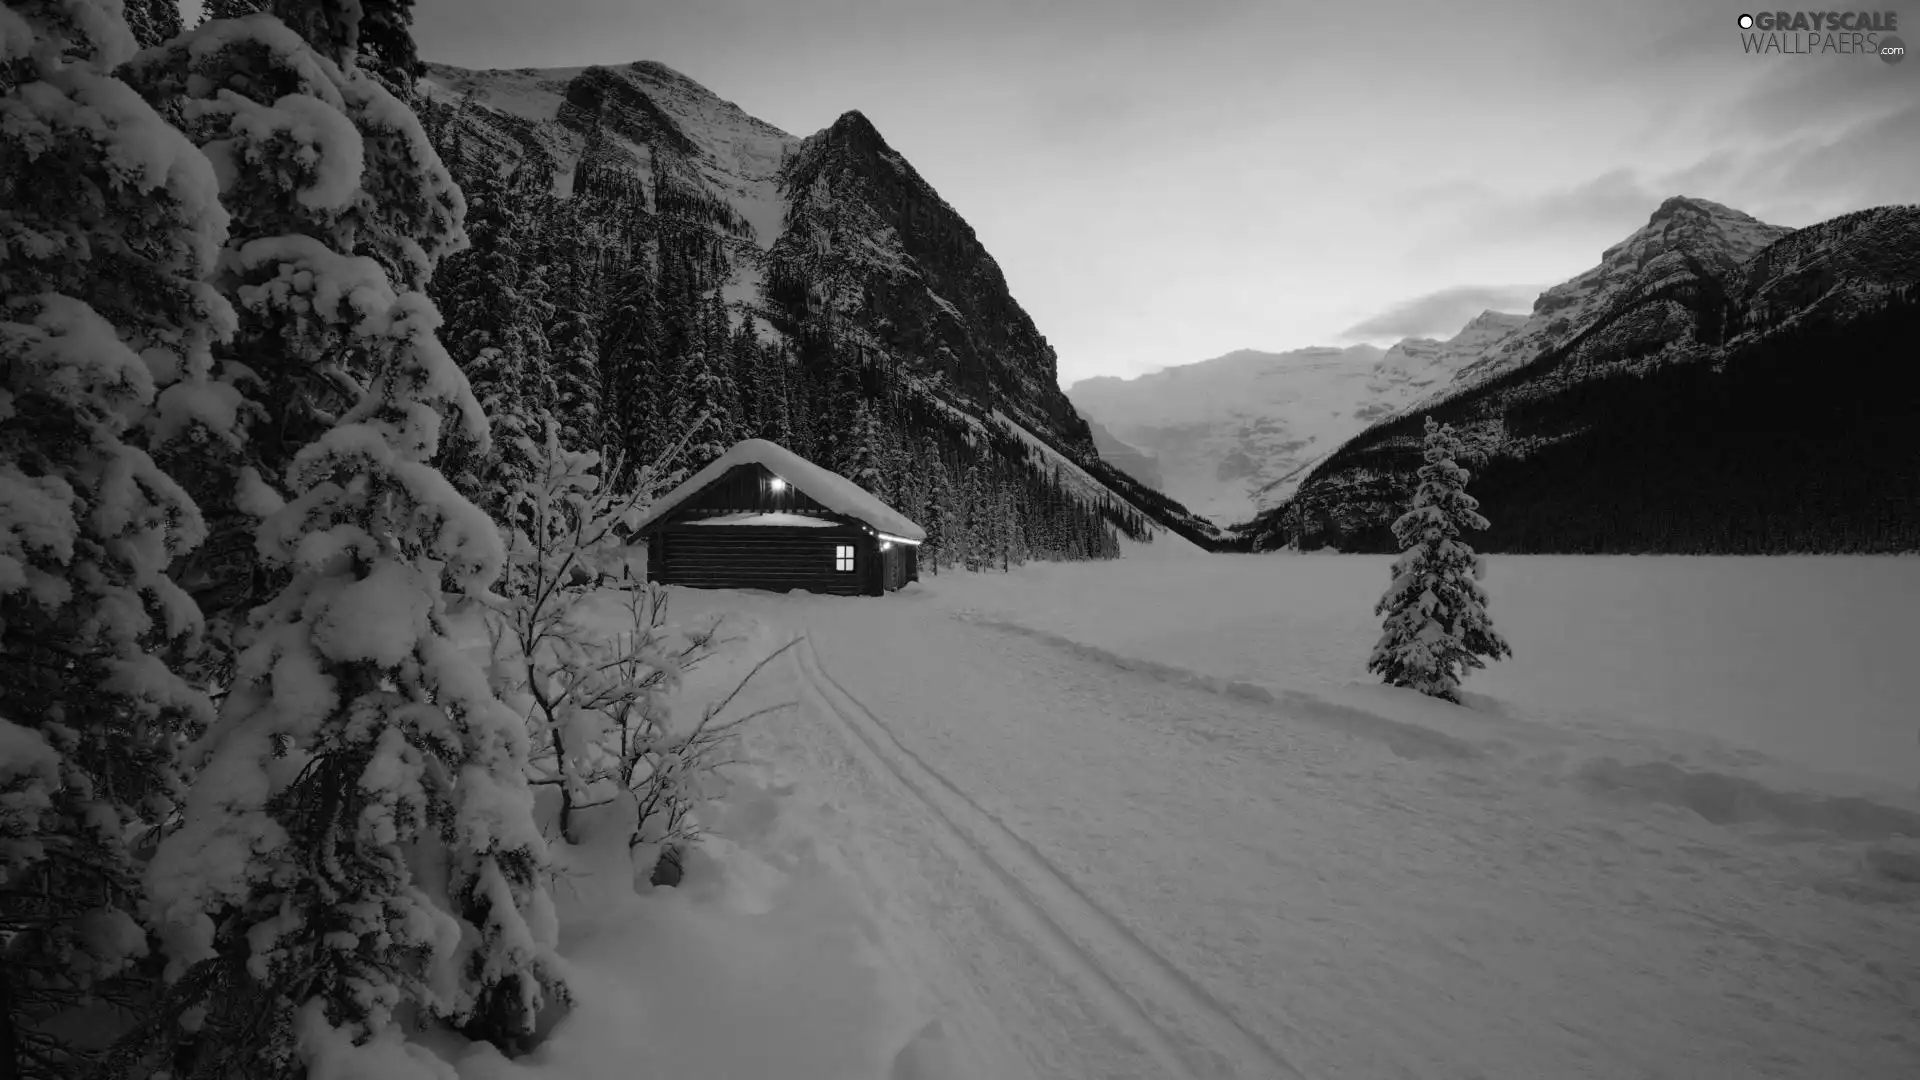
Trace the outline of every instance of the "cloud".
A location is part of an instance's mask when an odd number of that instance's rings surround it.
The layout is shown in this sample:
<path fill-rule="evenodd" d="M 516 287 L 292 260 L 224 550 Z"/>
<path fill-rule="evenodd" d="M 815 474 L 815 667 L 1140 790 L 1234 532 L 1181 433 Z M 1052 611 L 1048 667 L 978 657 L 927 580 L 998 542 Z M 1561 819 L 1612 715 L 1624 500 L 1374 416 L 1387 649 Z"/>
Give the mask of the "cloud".
<path fill-rule="evenodd" d="M 1609 244 L 1645 224 L 1659 204 L 1673 193 L 1715 199 L 1709 190 L 1666 189 L 1664 181 L 1650 182 L 1640 170 L 1616 167 L 1585 181 L 1528 192 L 1504 192 L 1477 185 L 1440 186 L 1423 192 L 1430 215 L 1446 201 L 1455 203 L 1435 219 L 1437 227 L 1410 245 L 1406 257 L 1417 261 L 1442 260 L 1463 251 L 1478 251 L 1551 241 L 1590 246 L 1599 237 Z"/>
<path fill-rule="evenodd" d="M 1833 207 L 1830 214 L 1861 206 L 1920 202 L 1920 104 L 1849 126 L 1821 138 L 1804 138 L 1759 159 L 1757 172 L 1773 181 L 1770 186 L 1786 197 L 1812 197 Z"/>
<path fill-rule="evenodd" d="M 1872 57 L 1831 55 L 1795 56 L 1762 55 L 1744 58 L 1763 68 L 1762 75 L 1729 104 L 1721 121 L 1728 133 L 1775 141 L 1808 131 L 1831 131 L 1901 110 L 1913 104 L 1914 84 L 1906 64 L 1888 65 Z"/>
<path fill-rule="evenodd" d="M 1492 187 L 1481 181 L 1461 178 L 1455 178 L 1417 185 L 1403 190 L 1396 196 L 1396 202 L 1401 206 L 1418 209 L 1440 208 L 1456 211 L 1467 208 L 1480 207 L 1498 200 L 1500 196 Z"/>
<path fill-rule="evenodd" d="M 1542 286 L 1537 285 L 1467 285 L 1448 288 L 1405 300 L 1348 328 L 1338 336 L 1345 340 L 1415 337 L 1451 337 L 1473 318 L 1486 310 L 1529 311 Z"/>
<path fill-rule="evenodd" d="M 1529 231 L 1541 226 L 1565 227 L 1603 224 L 1647 218 L 1664 197 L 1650 189 L 1634 169 L 1616 168 L 1577 185 L 1549 191 L 1499 211 L 1501 223 L 1509 229 Z"/>
<path fill-rule="evenodd" d="M 1832 114 L 1825 126 L 1792 128 L 1742 148 L 1723 147 L 1686 166 L 1664 172 L 1642 183 L 1652 198 L 1681 193 L 1712 199 L 1776 224 L 1800 227 L 1866 206 L 1920 203 L 1920 105 L 1908 104 L 1890 111 Z"/>
<path fill-rule="evenodd" d="M 1617 167 L 1582 182 L 1523 193 L 1505 192 L 1473 183 L 1434 185 L 1409 194 L 1402 203 L 1444 213 L 1444 224 L 1409 248 L 1409 257 L 1422 260 L 1442 257 L 1449 252 L 1554 237 L 1590 242 L 1594 236 L 1616 233 L 1622 238 L 1645 223 L 1664 198 L 1679 193 L 1714 199 L 1712 192 L 1668 183 L 1689 178 L 1677 175 L 1651 181 L 1639 170 Z M 1725 163 L 1712 159 L 1697 166 L 1702 173 L 1725 169 Z"/>
<path fill-rule="evenodd" d="M 1721 148 L 1688 165 L 1665 173 L 1653 184 L 1657 189 L 1672 194 L 1684 194 L 1718 188 L 1744 175 L 1747 158 L 1740 153 L 1728 148 Z"/>

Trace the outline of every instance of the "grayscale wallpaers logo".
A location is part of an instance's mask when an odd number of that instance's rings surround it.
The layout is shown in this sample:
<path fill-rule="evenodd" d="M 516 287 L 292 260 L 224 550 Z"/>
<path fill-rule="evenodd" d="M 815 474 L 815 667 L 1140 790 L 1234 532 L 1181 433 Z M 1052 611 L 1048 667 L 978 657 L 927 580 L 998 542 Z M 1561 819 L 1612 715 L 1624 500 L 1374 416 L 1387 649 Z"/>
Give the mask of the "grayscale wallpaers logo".
<path fill-rule="evenodd" d="M 1741 14 L 1738 18 L 1743 50 L 1748 53 L 1791 55 L 1839 54 L 1876 56 L 1886 64 L 1898 64 L 1906 55 L 1905 45 L 1895 33 L 1899 27 L 1897 12 L 1782 11 Z"/>

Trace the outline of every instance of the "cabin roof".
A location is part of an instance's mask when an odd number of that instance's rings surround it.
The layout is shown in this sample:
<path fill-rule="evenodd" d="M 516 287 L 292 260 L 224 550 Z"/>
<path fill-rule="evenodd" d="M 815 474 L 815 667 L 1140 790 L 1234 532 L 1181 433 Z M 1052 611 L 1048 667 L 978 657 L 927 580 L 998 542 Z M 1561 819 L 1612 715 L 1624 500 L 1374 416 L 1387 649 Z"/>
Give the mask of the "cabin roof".
<path fill-rule="evenodd" d="M 752 439 L 740 442 L 656 502 L 634 525 L 635 535 L 650 528 L 737 465 L 758 464 L 832 512 L 855 518 L 876 530 L 908 541 L 921 542 L 927 537 L 923 529 L 850 480 L 813 463 L 768 440 Z"/>
<path fill-rule="evenodd" d="M 824 528 L 851 528 L 835 520 L 804 514 L 781 512 L 754 512 L 748 511 L 691 519 L 681 523 L 690 526 L 758 526 Z"/>

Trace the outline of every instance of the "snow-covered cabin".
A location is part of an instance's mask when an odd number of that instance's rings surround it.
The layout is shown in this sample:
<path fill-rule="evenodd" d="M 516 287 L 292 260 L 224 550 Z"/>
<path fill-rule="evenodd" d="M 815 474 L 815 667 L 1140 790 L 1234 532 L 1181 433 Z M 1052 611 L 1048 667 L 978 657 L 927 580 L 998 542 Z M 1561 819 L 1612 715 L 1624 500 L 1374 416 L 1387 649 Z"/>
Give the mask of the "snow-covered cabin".
<path fill-rule="evenodd" d="M 633 541 L 646 543 L 648 581 L 711 588 L 795 589 L 850 595 L 881 595 L 917 579 L 917 547 L 926 537 L 923 529 L 851 481 L 764 439 L 743 440 L 659 500 L 634 527 Z"/>

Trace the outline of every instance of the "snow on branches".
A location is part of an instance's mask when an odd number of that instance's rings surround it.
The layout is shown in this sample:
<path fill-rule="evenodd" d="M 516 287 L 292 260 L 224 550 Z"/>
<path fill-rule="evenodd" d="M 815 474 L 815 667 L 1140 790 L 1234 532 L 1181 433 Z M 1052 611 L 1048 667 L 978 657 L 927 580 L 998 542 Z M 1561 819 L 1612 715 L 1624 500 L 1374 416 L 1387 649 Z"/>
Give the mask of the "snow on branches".
<path fill-rule="evenodd" d="M 207 694 L 179 673 L 202 632 L 202 612 L 168 575 L 169 563 L 205 538 L 201 509 L 154 457 L 167 441 L 190 435 L 232 438 L 232 402 L 208 386 L 211 345 L 233 333 L 233 310 L 204 283 L 229 226 L 208 159 L 111 71 L 134 51 L 118 2 L 43 0 L 0 7 L 0 951 L 0 997 L 7 1054 L 0 1071 L 32 1078 L 72 1075 L 92 1064 L 90 1048 L 77 1044 L 68 1013 L 112 996 L 107 984 L 131 973 L 149 950 L 138 907 L 141 848 L 183 797 L 177 747 L 213 717 Z"/>
<path fill-rule="evenodd" d="M 253 531 L 251 563 L 263 597 L 244 616 L 219 716 L 190 759 L 201 768 L 179 828 L 162 842 L 148 869 L 149 902 L 178 985 L 208 985 L 209 1031 L 244 1053 L 240 1071 L 277 1071 L 295 1061 L 326 1074 L 331 1047 L 381 1044 L 405 1017 L 441 1017 L 503 1041 L 529 1035 L 544 1004 L 566 994 L 552 961 L 557 932 L 547 887 L 547 849 L 533 819 L 526 730 L 465 653 L 447 612 L 447 590 L 483 592 L 499 574 L 504 556 L 496 527 L 433 467 L 449 418 L 484 443 L 487 425 L 463 375 L 436 338 L 441 317 L 421 290 L 437 259 L 465 244 L 462 200 L 410 111 L 370 76 L 320 53 L 271 15 L 210 21 L 129 63 L 125 74 L 211 157 L 232 227 L 213 281 L 237 311 L 238 329 L 221 377 L 249 398 L 248 440 L 216 489 L 224 524 Z"/>
<path fill-rule="evenodd" d="M 691 810 L 712 793 L 709 786 L 734 726 L 766 711 L 721 721 L 720 714 L 771 655 L 686 731 L 676 731 L 668 704 L 684 673 L 712 652 L 719 623 L 684 632 L 667 625 L 665 593 L 653 584 L 631 588 L 612 634 L 603 622 L 606 599 L 594 591 L 601 580 L 626 571 L 626 533 L 637 524 L 657 492 L 660 468 L 640 469 L 632 487 L 615 491 L 605 479 L 625 472 L 596 453 L 565 450 L 557 423 L 547 422 L 544 443 L 522 440 L 521 455 L 532 464 L 533 477 L 518 481 L 504 503 L 508 543 L 506 586 L 487 614 L 494 655 L 494 687 L 526 717 L 536 745 L 536 782 L 559 788 L 561 835 L 574 843 L 576 811 L 614 801 L 630 801 L 635 815 L 630 841 L 639 871 L 647 874 L 695 835 Z"/>
<path fill-rule="evenodd" d="M 1469 473 L 1455 462 L 1463 448 L 1451 428 L 1427 417 L 1424 458 L 1411 508 L 1395 521 L 1392 528 L 1404 551 L 1394 564 L 1392 584 L 1374 610 L 1386 616 L 1383 631 L 1367 667 L 1390 683 L 1457 703 L 1460 679 L 1469 670 L 1485 667 L 1485 660 L 1511 656 L 1510 647 L 1492 626 L 1485 608 L 1488 597 L 1479 580 L 1484 574 L 1484 561 L 1460 538 L 1464 529 L 1485 529 L 1489 523 L 1477 512 L 1478 503 L 1464 491 Z"/>

